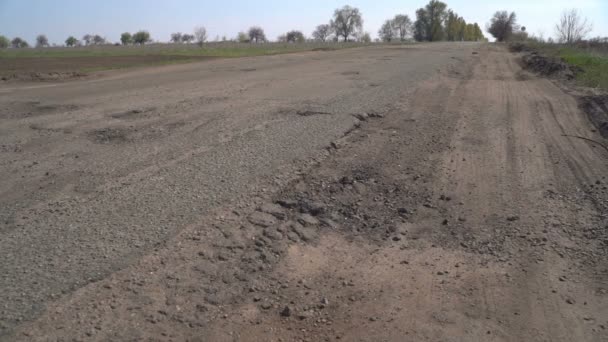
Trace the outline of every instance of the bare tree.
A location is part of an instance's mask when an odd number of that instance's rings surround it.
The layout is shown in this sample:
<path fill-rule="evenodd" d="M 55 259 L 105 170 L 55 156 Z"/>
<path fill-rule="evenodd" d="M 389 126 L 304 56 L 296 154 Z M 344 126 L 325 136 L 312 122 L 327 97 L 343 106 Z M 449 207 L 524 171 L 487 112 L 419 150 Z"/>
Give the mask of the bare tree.
<path fill-rule="evenodd" d="M 101 35 L 96 35 L 92 37 L 92 40 L 93 44 L 97 45 L 101 45 L 106 44 L 106 40 L 105 38 L 100 36 Z"/>
<path fill-rule="evenodd" d="M 182 38 L 183 36 L 181 32 L 171 33 L 170 41 L 173 43 L 180 43 L 182 42 Z"/>
<path fill-rule="evenodd" d="M 387 42 L 391 42 L 395 37 L 395 33 L 396 31 L 392 24 L 395 23 L 391 20 L 386 20 L 384 24 L 381 27 L 378 33 L 378 35 L 382 41 Z"/>
<path fill-rule="evenodd" d="M 581 15 L 577 9 L 571 9 L 563 12 L 559 22 L 555 28 L 559 42 L 571 44 L 583 39 L 586 35 L 592 31 L 592 24 L 585 18 Z"/>
<path fill-rule="evenodd" d="M 254 43 L 262 42 L 266 41 L 266 37 L 264 31 L 261 27 L 255 26 L 250 28 L 249 32 L 249 36 L 250 42 L 256 42 Z"/>
<path fill-rule="evenodd" d="M 396 15 L 392 22 L 392 26 L 397 32 L 401 41 L 405 41 L 405 40 L 407 36 L 412 30 L 412 22 L 408 15 Z"/>
<path fill-rule="evenodd" d="M 356 35 L 362 31 L 363 27 L 363 21 L 361 13 L 358 8 L 356 8 L 349 6 L 345 6 L 340 9 L 336 9 L 334 13 L 334 18 L 330 24 L 337 36 L 342 37 L 346 43 L 351 35 Z"/>
<path fill-rule="evenodd" d="M 323 25 L 318 25 L 312 35 L 314 39 L 322 42 L 326 42 L 329 37 L 332 33 L 332 28 L 330 25 L 326 24 L 321 24 Z"/>
<path fill-rule="evenodd" d="M 509 39 L 510 36 L 518 29 L 516 15 L 513 11 L 510 14 L 506 11 L 499 11 L 494 14 L 491 20 L 487 30 L 495 37 L 498 42 L 501 42 Z"/>
<path fill-rule="evenodd" d="M 93 36 L 90 34 L 85 34 L 82 39 L 82 40 L 85 44 L 86 45 L 90 45 L 91 41 L 92 43 Z"/>
<path fill-rule="evenodd" d="M 202 26 L 199 26 L 194 29 L 194 33 L 195 39 L 198 44 L 202 46 L 203 44 L 207 39 L 207 32 L 206 28 Z"/>
<path fill-rule="evenodd" d="M 48 39 L 45 35 L 41 34 L 36 37 L 36 47 L 40 48 L 44 47 L 48 47 L 49 45 Z"/>

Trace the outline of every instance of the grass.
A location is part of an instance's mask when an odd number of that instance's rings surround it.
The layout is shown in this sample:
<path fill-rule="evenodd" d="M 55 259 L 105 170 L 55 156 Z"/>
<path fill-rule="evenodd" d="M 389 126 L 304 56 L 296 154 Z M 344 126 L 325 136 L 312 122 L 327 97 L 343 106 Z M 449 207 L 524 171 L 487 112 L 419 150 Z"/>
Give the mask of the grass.
<path fill-rule="evenodd" d="M 317 49 L 332 50 L 364 46 L 366 44 L 352 43 L 305 43 L 301 44 L 275 43 L 249 44 L 229 42 L 225 43 L 212 43 L 206 44 L 202 47 L 192 44 L 153 44 L 142 46 L 95 46 L 68 48 L 59 47 L 36 49 L 8 49 L 0 50 L 0 58 L 59 58 L 82 57 L 104 57 L 127 56 L 156 55 L 202 57 L 218 57 L 231 58 L 252 56 L 273 55 L 287 53 L 309 51 Z"/>
<path fill-rule="evenodd" d="M 608 89 L 608 55 L 600 54 L 573 48 L 561 48 L 557 53 L 558 56 L 567 63 L 579 68 L 583 71 L 577 74 L 577 80 L 582 84 L 591 87 L 597 87 L 605 89 Z"/>

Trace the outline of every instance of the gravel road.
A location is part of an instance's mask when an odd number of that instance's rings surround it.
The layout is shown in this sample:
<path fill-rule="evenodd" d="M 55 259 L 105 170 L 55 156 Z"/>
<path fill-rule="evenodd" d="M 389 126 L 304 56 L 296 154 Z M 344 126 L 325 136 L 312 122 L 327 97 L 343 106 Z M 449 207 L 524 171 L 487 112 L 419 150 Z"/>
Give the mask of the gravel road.
<path fill-rule="evenodd" d="M 557 85 L 522 71 L 513 55 L 492 44 L 441 44 L 377 47 L 226 60 L 108 73 L 93 79 L 61 83 L 19 83 L 0 85 L 0 302 L 0 340 L 193 340 L 210 341 L 365 340 L 604 341 L 608 325 L 608 272 L 605 261 L 608 254 L 608 154 L 596 145 L 562 135 L 578 135 L 601 140 L 571 95 Z"/>

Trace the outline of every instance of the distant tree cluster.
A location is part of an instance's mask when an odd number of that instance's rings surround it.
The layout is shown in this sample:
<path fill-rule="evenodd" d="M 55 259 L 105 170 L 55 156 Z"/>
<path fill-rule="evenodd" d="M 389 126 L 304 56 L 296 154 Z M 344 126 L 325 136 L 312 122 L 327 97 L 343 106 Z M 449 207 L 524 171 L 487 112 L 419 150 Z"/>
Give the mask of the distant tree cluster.
<path fill-rule="evenodd" d="M 184 43 L 188 44 L 195 40 L 195 36 L 191 34 L 182 34 L 181 32 L 177 32 L 171 34 L 170 42 L 175 43 Z"/>
<path fill-rule="evenodd" d="M 380 40 L 387 42 L 391 42 L 397 39 L 401 41 L 405 41 L 410 34 L 412 30 L 412 22 L 408 15 L 396 15 L 393 19 L 387 20 L 385 22 L 381 27 L 378 33 Z"/>
<path fill-rule="evenodd" d="M 128 32 L 122 33 L 120 39 L 122 45 L 132 45 L 130 44 L 143 45 L 152 42 L 151 36 L 149 32 L 145 30 L 141 30 L 132 34 Z M 85 40 L 85 44 L 88 45 L 84 37 L 83 36 L 83 40 Z M 105 39 L 104 42 L 105 45 Z"/>
<path fill-rule="evenodd" d="M 425 7 L 421 8 L 416 11 L 416 20 L 414 24 L 413 32 L 414 38 L 418 41 L 478 41 L 484 39 L 483 32 L 477 23 L 469 24 L 463 18 L 459 16 L 453 11 L 448 9 L 446 4 L 438 0 L 431 0 Z"/>

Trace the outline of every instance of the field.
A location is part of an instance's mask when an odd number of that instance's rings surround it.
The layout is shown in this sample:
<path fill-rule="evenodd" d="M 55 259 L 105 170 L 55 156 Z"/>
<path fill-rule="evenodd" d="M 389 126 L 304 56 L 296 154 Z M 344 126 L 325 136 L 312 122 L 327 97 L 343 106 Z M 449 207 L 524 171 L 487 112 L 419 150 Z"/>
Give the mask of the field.
<path fill-rule="evenodd" d="M 111 45 L 78 47 L 71 48 L 61 47 L 37 49 L 0 49 L 0 78 L 7 80 L 52 80 L 81 77 L 94 72 L 112 69 L 121 69 L 135 67 L 176 64 L 221 58 L 232 58 L 282 54 L 309 51 L 326 51 L 365 46 L 359 43 L 311 43 L 293 44 L 283 43 L 243 44 L 231 43 L 208 43 L 201 47 L 195 44 L 153 44 L 142 46 L 115 46 Z"/>
<path fill-rule="evenodd" d="M 605 341 L 608 324 L 608 142 L 604 137 L 608 98 L 559 79 L 547 79 L 522 68 L 521 55 L 509 52 L 505 45 L 471 42 L 442 42 L 398 45 L 287 45 L 195 47 L 152 46 L 139 48 L 64 49 L 5 51 L 0 62 L 23 72 L 80 71 L 147 64 L 139 68 L 108 70 L 58 81 L 22 82 L 15 78 L 0 83 L 0 341 L 482 341 Z M 573 54 L 571 63 L 588 64 Z"/>

